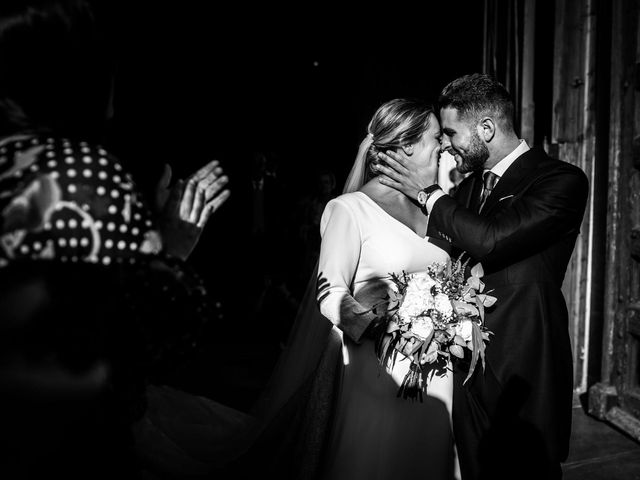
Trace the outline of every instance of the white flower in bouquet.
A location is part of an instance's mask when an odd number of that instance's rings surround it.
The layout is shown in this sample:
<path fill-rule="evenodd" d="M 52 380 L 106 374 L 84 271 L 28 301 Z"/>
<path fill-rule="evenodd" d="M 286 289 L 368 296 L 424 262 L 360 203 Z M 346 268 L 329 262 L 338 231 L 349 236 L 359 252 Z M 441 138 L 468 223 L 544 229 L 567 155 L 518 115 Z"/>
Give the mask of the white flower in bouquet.
<path fill-rule="evenodd" d="M 459 336 L 466 342 L 471 341 L 472 337 L 473 328 L 472 321 L 465 319 L 458 323 L 455 327 L 455 334 Z"/>
<path fill-rule="evenodd" d="M 434 331 L 434 326 L 433 322 L 430 317 L 424 316 L 419 316 L 414 318 L 411 324 L 410 329 L 411 333 L 415 334 L 422 339 L 426 339 L 431 336 Z"/>
<path fill-rule="evenodd" d="M 448 295 L 440 293 L 436 295 L 434 300 L 435 304 L 435 308 L 443 317 L 448 318 L 452 317 L 453 311 L 453 307 Z"/>
<path fill-rule="evenodd" d="M 434 307 L 434 301 L 431 292 L 431 287 L 437 283 L 425 272 L 421 272 L 411 276 L 406 289 L 402 303 L 398 310 L 398 315 L 404 322 L 411 322 L 413 318 L 421 315 L 429 309 Z"/>

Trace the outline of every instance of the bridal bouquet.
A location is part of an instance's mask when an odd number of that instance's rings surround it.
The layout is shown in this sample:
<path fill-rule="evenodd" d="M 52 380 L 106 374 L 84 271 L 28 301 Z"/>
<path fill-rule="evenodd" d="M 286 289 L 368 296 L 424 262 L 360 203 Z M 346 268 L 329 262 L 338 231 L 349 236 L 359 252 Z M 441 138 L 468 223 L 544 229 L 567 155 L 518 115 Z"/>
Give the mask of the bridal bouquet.
<path fill-rule="evenodd" d="M 485 344 L 493 333 L 484 326 L 484 310 L 496 303 L 496 298 L 484 292 L 484 284 L 481 280 L 484 274 L 481 264 L 476 264 L 470 271 L 470 276 L 464 278 L 468 260 L 462 263 L 462 255 L 456 260 L 449 260 L 445 263 L 433 263 L 423 272 L 411 274 L 390 274 L 395 288 L 385 300 L 386 308 L 377 331 L 376 354 L 381 365 L 385 367 L 393 367 L 399 353 L 411 361 L 410 368 L 398 392 L 398 396 L 422 400 L 422 392 L 426 390 L 428 375 L 444 375 L 452 355 L 464 359 L 466 348 L 471 354 L 470 368 L 464 383 L 471 377 L 478 361 L 485 362 Z M 375 313 L 379 305 L 373 309 Z"/>

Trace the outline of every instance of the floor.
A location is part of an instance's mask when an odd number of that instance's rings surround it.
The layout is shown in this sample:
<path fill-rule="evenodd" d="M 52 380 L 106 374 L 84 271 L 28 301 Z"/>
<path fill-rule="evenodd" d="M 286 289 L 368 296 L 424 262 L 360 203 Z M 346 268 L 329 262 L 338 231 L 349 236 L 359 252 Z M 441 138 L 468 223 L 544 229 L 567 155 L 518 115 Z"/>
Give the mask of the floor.
<path fill-rule="evenodd" d="M 569 457 L 563 468 L 565 480 L 640 480 L 640 444 L 615 428 L 586 414 L 583 406 L 577 404 L 574 409 L 572 434 Z M 215 391 L 202 393 L 211 395 L 219 401 L 242 411 L 246 411 L 255 399 L 274 365 L 279 352 L 278 348 L 272 347 L 273 342 L 266 342 L 259 344 L 254 344 L 247 348 L 232 348 L 220 344 L 221 350 L 230 349 L 221 355 L 228 360 L 207 365 L 210 370 L 215 364 L 213 378 L 217 378 Z"/>
<path fill-rule="evenodd" d="M 563 480 L 640 480 L 640 444 L 608 424 L 597 420 L 586 414 L 581 406 L 575 406 L 573 416 L 573 424 L 569 458 L 563 467 Z"/>

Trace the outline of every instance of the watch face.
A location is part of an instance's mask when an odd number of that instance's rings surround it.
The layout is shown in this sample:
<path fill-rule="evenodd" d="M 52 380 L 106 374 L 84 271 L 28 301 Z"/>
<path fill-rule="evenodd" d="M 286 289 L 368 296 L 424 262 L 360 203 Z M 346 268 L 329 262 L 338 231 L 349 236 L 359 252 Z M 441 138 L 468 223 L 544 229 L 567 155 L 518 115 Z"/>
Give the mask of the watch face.
<path fill-rule="evenodd" d="M 417 200 L 419 204 L 424 206 L 426 204 L 428 196 L 427 195 L 424 191 L 423 192 L 422 190 L 418 192 Z"/>

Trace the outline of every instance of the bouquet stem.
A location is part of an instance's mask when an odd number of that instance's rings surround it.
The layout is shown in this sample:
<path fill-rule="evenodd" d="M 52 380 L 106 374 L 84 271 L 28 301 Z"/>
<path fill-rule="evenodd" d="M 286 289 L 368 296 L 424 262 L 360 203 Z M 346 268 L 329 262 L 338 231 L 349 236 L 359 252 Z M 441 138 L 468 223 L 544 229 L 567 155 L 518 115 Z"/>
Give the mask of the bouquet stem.
<path fill-rule="evenodd" d="M 408 373 L 405 376 L 396 396 L 404 399 L 407 399 L 423 401 L 423 381 L 422 370 L 420 366 L 412 362 Z"/>

